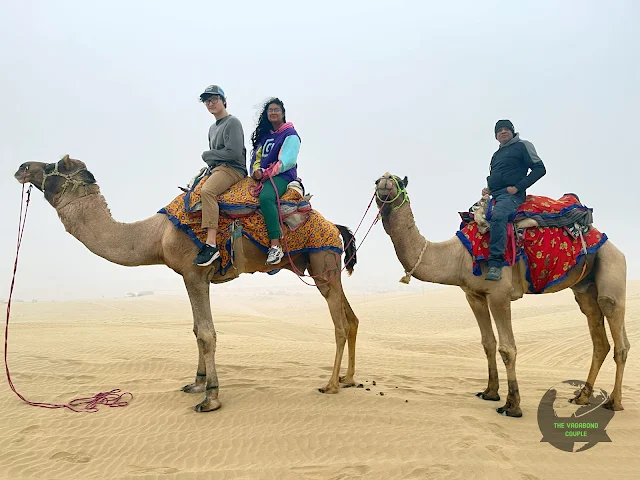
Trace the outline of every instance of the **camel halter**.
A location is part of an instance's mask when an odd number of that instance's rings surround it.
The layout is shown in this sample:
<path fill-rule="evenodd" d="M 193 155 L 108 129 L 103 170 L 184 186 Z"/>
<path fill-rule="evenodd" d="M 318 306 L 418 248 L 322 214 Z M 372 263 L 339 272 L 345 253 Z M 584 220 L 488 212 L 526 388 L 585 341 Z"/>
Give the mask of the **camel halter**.
<path fill-rule="evenodd" d="M 408 200 L 408 194 L 405 186 L 400 186 L 397 177 L 393 176 L 391 177 L 396 185 L 398 192 L 396 196 L 392 200 L 382 199 L 379 195 L 376 188 L 376 197 L 381 203 L 386 204 L 390 204 L 394 202 L 403 194 L 403 199 L 400 205 L 393 208 L 393 210 L 396 210 L 403 206 Z"/>
<path fill-rule="evenodd" d="M 45 184 L 46 180 L 50 177 L 55 176 L 63 177 L 65 180 L 64 185 L 63 183 L 61 194 L 64 194 L 68 186 L 71 185 L 71 191 L 75 191 L 81 186 L 87 187 L 87 183 L 83 181 L 72 178 L 82 171 L 86 171 L 86 166 L 70 174 L 63 174 L 58 171 L 58 165 L 59 164 L 55 163 L 55 167 L 53 171 L 49 173 L 44 173 L 42 182 L 41 189 L 44 194 L 45 190 Z"/>

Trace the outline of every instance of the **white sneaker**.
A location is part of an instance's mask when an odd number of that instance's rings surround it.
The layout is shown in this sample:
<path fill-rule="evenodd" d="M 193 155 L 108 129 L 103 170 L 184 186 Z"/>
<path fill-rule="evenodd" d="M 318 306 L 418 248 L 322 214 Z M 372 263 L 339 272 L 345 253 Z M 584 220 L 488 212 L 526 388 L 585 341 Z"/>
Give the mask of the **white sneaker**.
<path fill-rule="evenodd" d="M 282 248 L 279 246 L 271 246 L 268 252 L 266 263 L 268 265 L 274 265 L 279 263 L 282 259 L 284 255 Z"/>

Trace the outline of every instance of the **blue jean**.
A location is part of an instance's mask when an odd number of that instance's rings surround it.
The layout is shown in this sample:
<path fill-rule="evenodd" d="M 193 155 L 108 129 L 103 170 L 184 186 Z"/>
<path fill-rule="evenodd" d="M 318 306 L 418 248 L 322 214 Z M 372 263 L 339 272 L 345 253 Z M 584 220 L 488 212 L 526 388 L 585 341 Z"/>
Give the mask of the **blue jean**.
<path fill-rule="evenodd" d="M 506 247 L 507 229 L 508 223 L 513 220 L 514 215 L 520 205 L 524 202 L 525 196 L 524 192 L 519 192 L 514 195 L 510 194 L 504 189 L 491 194 L 495 200 L 490 220 L 490 234 L 488 267 L 502 267 L 505 260 L 504 256 Z"/>

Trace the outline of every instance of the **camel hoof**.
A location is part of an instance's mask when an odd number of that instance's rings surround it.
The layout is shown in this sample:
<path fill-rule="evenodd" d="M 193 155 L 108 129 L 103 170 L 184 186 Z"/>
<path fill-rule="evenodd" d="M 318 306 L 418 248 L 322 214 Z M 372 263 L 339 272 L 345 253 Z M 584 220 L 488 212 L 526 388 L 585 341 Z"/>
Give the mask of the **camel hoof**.
<path fill-rule="evenodd" d="M 588 398 L 586 398 L 581 394 L 575 397 L 568 400 L 569 402 L 570 403 L 578 405 L 589 405 L 590 403 Z"/>
<path fill-rule="evenodd" d="M 489 395 L 484 392 L 479 392 L 475 395 L 479 398 L 490 401 L 499 401 L 500 397 L 498 393 L 494 395 Z"/>
<path fill-rule="evenodd" d="M 616 411 L 620 411 L 624 410 L 624 408 L 621 403 L 622 402 L 617 402 L 613 399 L 610 399 L 602 405 L 605 408 L 609 410 Z"/>
<path fill-rule="evenodd" d="M 205 400 L 199 404 L 194 407 L 195 411 L 200 413 L 205 412 L 209 412 L 217 410 L 221 408 L 221 402 L 217 399 L 208 399 L 210 400 Z"/>
<path fill-rule="evenodd" d="M 497 413 L 498 413 L 504 416 L 513 417 L 517 418 L 522 417 L 522 412 L 520 408 L 521 407 L 510 407 L 508 408 L 505 406 L 497 409 L 496 408 Z"/>
<path fill-rule="evenodd" d="M 342 385 L 343 388 L 347 388 L 352 387 L 357 385 L 353 377 L 349 377 L 343 376 L 344 377 L 339 377 L 339 382 L 344 385 Z"/>
<path fill-rule="evenodd" d="M 182 387 L 181 391 L 182 391 L 186 393 L 201 393 L 205 391 L 205 384 L 198 385 L 194 383 L 192 383 Z"/>
<path fill-rule="evenodd" d="M 327 386 L 323 388 L 319 388 L 318 390 L 320 393 L 329 394 L 334 394 L 338 393 L 338 388 L 334 386 L 328 385 Z"/>

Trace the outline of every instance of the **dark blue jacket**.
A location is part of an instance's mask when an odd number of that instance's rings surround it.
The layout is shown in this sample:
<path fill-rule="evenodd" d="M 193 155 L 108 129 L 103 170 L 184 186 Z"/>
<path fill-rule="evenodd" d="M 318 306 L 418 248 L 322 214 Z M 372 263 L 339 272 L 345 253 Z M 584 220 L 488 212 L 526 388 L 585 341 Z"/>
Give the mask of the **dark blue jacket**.
<path fill-rule="evenodd" d="M 492 193 L 510 186 L 514 186 L 522 193 L 547 173 L 542 161 L 538 156 L 536 151 L 532 143 L 528 141 L 520 139 L 517 133 L 513 139 L 505 144 L 500 146 L 491 159 L 490 168 L 490 173 L 487 179 L 487 186 Z"/>

